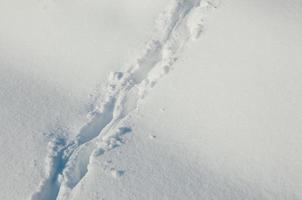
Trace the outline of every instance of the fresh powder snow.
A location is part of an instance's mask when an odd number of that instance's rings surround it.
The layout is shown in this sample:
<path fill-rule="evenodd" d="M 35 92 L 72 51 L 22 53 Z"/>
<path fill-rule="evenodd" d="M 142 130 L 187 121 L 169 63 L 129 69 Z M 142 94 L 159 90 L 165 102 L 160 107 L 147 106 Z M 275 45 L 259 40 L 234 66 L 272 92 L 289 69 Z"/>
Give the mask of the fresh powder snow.
<path fill-rule="evenodd" d="M 263 200 L 302 200 L 302 138 L 301 133 L 302 103 L 302 57 L 302 0 L 254 0 L 138 0 L 110 1 L 32 0 L 24 2 L 19 0 L 0 0 L 0 89 L 1 143 L 0 200 L 124 200 L 128 199 L 207 200 Z"/>

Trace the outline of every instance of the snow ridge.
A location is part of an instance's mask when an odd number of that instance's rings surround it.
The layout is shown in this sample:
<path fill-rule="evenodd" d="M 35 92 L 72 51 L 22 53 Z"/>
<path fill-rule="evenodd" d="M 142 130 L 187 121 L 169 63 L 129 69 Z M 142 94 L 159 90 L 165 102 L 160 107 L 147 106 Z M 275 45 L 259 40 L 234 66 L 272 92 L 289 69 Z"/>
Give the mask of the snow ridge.
<path fill-rule="evenodd" d="M 31 196 L 31 200 L 62 200 L 71 199 L 73 189 L 78 185 L 88 172 L 93 163 L 94 158 L 103 154 L 108 151 L 121 145 L 125 142 L 123 138 L 125 134 L 131 132 L 131 128 L 127 127 L 123 127 L 123 123 L 137 108 L 149 89 L 153 87 L 161 77 L 168 73 L 177 59 L 185 44 L 190 40 L 194 40 L 198 38 L 203 29 L 203 21 L 209 11 L 214 8 L 213 4 L 207 1 L 199 0 L 173 0 L 166 10 L 161 14 L 157 22 L 156 29 L 154 36 L 147 44 L 141 55 L 123 72 L 115 72 L 110 74 L 105 93 L 97 98 L 95 105 L 95 109 L 89 114 L 90 120 L 87 124 L 82 127 L 75 139 L 68 141 L 66 138 L 57 136 L 51 140 L 48 147 L 49 153 L 46 159 L 46 171 L 45 178 L 41 183 L 37 191 Z"/>

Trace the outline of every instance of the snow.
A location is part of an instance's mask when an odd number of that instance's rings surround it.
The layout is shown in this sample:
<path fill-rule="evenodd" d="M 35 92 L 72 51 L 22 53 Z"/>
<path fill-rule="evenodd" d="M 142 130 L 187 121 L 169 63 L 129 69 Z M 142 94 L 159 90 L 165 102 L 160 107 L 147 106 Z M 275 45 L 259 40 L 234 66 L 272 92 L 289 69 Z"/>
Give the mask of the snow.
<path fill-rule="evenodd" d="M 1 157 L 0 161 L 2 169 L 0 173 L 0 199 L 28 199 L 34 192 L 47 172 L 45 168 L 45 160 L 47 156 L 47 144 L 53 135 L 76 135 L 81 127 L 88 121 L 86 116 L 93 106 L 93 98 L 98 92 L 99 84 L 105 83 L 110 71 L 120 69 L 120 65 L 125 62 L 137 52 L 143 46 L 142 41 L 147 40 L 154 23 L 154 19 L 166 3 L 165 1 L 147 1 L 143 2 L 130 0 L 122 4 L 118 1 L 76 1 L 34 1 L 2 0 L 0 4 L 0 72 L 1 88 L 0 92 L 1 128 Z M 137 18 L 136 14 L 141 13 L 141 17 Z M 17 187 L 19 192 L 14 192 Z"/>
<path fill-rule="evenodd" d="M 0 199 L 58 200 L 141 199 L 289 199 L 301 199 L 302 176 L 301 141 L 301 72 L 302 28 L 301 23 L 302 5 L 300 0 L 282 1 L 261 0 L 249 1 L 230 0 L 212 1 L 195 0 L 147 1 L 130 0 L 120 1 L 37 1 L 23 2 L 2 0 L 0 4 L 0 113 L 1 120 L 0 161 L 2 168 L 0 172 Z"/>

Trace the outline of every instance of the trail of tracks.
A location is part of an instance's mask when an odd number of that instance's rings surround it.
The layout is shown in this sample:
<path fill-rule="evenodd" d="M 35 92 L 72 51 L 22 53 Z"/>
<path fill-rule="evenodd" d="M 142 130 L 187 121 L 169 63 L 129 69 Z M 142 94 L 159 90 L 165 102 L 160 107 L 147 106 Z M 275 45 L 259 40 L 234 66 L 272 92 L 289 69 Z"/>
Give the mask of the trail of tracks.
<path fill-rule="evenodd" d="M 102 154 L 116 147 L 120 146 L 123 142 L 123 135 L 131 131 L 129 127 L 122 127 L 122 123 L 137 107 L 139 102 L 144 96 L 148 89 L 154 86 L 160 78 L 168 72 L 176 60 L 185 44 L 191 39 L 196 39 L 200 34 L 203 28 L 203 20 L 209 9 L 214 8 L 209 2 L 198 0 L 174 0 L 164 12 L 160 16 L 158 20 L 156 32 L 140 56 L 123 72 L 116 72 L 111 74 L 109 78 L 105 94 L 99 97 L 100 101 L 97 103 L 96 108 L 91 114 L 91 120 L 85 125 L 81 129 L 75 139 L 68 143 L 66 138 L 55 137 L 49 144 L 49 154 L 47 158 L 46 176 L 36 192 L 32 195 L 31 200 L 64 200 L 69 199 L 71 192 L 80 182 L 87 173 L 89 169 L 89 164 L 94 157 Z"/>

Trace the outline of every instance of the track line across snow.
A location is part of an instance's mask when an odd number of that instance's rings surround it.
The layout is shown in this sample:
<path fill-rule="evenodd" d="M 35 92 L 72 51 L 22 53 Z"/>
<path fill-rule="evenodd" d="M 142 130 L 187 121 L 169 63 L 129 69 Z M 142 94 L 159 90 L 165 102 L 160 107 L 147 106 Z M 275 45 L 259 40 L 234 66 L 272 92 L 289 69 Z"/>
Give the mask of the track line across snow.
<path fill-rule="evenodd" d="M 167 74 L 177 59 L 187 41 L 197 39 L 203 29 L 203 21 L 209 11 L 216 7 L 211 2 L 203 0 L 173 0 L 166 10 L 162 13 L 157 21 L 155 33 L 153 37 L 147 44 L 141 55 L 123 72 L 115 72 L 110 74 L 105 93 L 99 96 L 95 106 L 95 110 L 90 113 L 90 121 L 82 127 L 75 139 L 70 141 L 63 137 L 56 136 L 49 142 L 48 149 L 49 153 L 46 159 L 45 179 L 41 183 L 36 192 L 34 192 L 30 198 L 32 200 L 68 200 L 73 190 L 85 176 L 89 169 L 89 165 L 95 157 L 123 144 L 123 138 L 124 134 L 131 132 L 131 128 L 122 126 L 123 122 L 132 112 L 136 110 L 140 100 L 144 97 L 148 89 L 152 88 L 163 75 Z"/>

